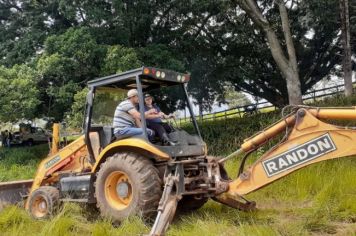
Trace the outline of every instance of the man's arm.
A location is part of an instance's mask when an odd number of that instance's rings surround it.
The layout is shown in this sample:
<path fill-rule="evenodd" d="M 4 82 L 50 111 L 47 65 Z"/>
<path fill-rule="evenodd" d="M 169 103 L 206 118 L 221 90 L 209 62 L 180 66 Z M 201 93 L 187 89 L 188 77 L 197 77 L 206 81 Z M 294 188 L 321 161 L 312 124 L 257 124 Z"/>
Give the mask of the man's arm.
<path fill-rule="evenodd" d="M 145 118 L 150 119 L 155 118 L 159 118 L 161 117 L 159 113 L 156 113 L 155 109 L 151 109 L 151 110 L 145 112 Z M 132 109 L 127 112 L 136 120 L 141 120 L 141 116 L 139 112 L 135 109 Z"/>
<path fill-rule="evenodd" d="M 139 128 L 142 128 L 142 124 L 140 119 L 135 119 L 136 126 Z"/>
<path fill-rule="evenodd" d="M 128 111 L 128 112 L 135 120 L 139 119 L 140 121 L 140 113 L 134 108 Z"/>
<path fill-rule="evenodd" d="M 161 114 L 159 112 L 157 113 L 156 109 L 151 109 L 145 112 L 145 118 L 148 119 L 161 118 Z"/>
<path fill-rule="evenodd" d="M 134 118 L 136 126 L 140 128 L 142 128 L 141 119 L 140 113 L 134 108 L 128 111 L 128 113 Z"/>

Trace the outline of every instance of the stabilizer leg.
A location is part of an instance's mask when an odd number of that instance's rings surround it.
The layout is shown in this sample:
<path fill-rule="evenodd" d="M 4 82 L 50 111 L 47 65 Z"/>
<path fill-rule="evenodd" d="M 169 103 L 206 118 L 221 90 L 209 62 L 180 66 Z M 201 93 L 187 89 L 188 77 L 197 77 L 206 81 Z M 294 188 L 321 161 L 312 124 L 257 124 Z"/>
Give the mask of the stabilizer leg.
<path fill-rule="evenodd" d="M 249 201 L 241 196 L 239 196 L 240 200 L 246 201 L 244 202 L 238 201 L 237 199 L 226 196 L 223 194 L 219 195 L 219 196 L 212 198 L 215 201 L 242 211 L 251 211 L 256 209 L 256 203 L 253 201 Z"/>
<path fill-rule="evenodd" d="M 178 202 L 182 198 L 181 194 L 184 188 L 184 181 L 183 170 L 182 166 L 178 164 L 174 168 L 169 167 L 166 169 L 165 180 L 165 185 L 164 189 L 158 208 L 158 213 L 156 219 L 152 228 L 149 234 L 151 236 L 160 236 L 164 235 L 174 217 L 177 207 Z"/>

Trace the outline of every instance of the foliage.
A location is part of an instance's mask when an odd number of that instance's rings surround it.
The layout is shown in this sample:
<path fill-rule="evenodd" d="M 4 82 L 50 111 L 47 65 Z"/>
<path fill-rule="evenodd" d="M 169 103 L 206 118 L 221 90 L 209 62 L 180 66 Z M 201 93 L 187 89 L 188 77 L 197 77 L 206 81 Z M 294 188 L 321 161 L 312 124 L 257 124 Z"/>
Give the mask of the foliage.
<path fill-rule="evenodd" d="M 46 157 L 49 151 L 47 143 L 42 145 L 38 145 L 31 147 L 20 147 L 4 148 L 0 148 L 0 182 L 10 181 L 17 179 L 32 179 L 36 171 L 36 167 L 43 158 Z"/>
<path fill-rule="evenodd" d="M 114 114 L 116 107 L 119 103 L 127 98 L 127 91 L 119 89 L 118 90 L 112 91 L 99 91 L 96 93 L 96 97 L 94 101 L 93 108 L 93 110 L 92 123 L 96 124 L 107 125 L 112 125 Z"/>
<path fill-rule="evenodd" d="M 182 64 L 182 59 L 179 54 L 168 47 L 162 44 L 152 44 L 154 45 L 149 45 L 145 47 L 139 48 L 138 47 L 138 52 L 139 58 L 143 61 L 145 65 L 147 65 L 155 67 L 168 69 L 180 72 L 185 72 L 185 68 L 183 62 Z"/>
<path fill-rule="evenodd" d="M 83 127 L 84 116 L 86 100 L 86 96 L 89 90 L 85 88 L 75 94 L 73 100 L 74 100 L 71 106 L 70 112 L 68 114 L 67 112 L 66 122 L 69 126 L 70 127 L 74 127 L 76 128 Z"/>
<path fill-rule="evenodd" d="M 238 106 L 242 106 L 246 105 L 251 104 L 251 102 L 247 96 L 243 93 L 239 92 L 236 91 L 231 84 L 228 84 L 224 86 L 225 90 L 224 91 L 224 98 L 229 107 L 230 108 L 234 108 Z"/>
<path fill-rule="evenodd" d="M 42 75 L 42 79 L 39 83 L 41 91 L 42 109 L 42 115 L 53 117 L 56 120 L 61 120 L 65 112 L 69 110 L 73 101 L 73 97 L 76 92 L 86 85 L 84 82 L 99 75 L 100 64 L 106 51 L 104 47 L 98 45 L 89 32 L 87 28 L 70 28 L 65 33 L 58 36 L 52 36 L 48 37 L 45 43 L 45 49 L 44 54 L 38 59 L 37 68 Z"/>
<path fill-rule="evenodd" d="M 17 65 L 9 69 L 2 66 L 0 68 L 0 98 L 1 96 L 0 105 L 0 120 L 4 122 L 15 122 L 21 119 L 31 119 L 35 117 L 37 107 L 40 103 L 39 98 L 39 91 L 36 85 L 39 81 L 39 77 L 38 73 L 29 67 L 24 65 Z"/>
<path fill-rule="evenodd" d="M 104 64 L 101 70 L 101 73 L 103 76 L 127 71 L 133 69 L 139 68 L 142 64 L 139 60 L 137 54 L 133 48 L 126 48 L 120 45 L 116 45 L 112 46 L 109 46 L 107 52 L 106 56 L 104 60 Z"/>
<path fill-rule="evenodd" d="M 71 1 L 67 0 L 33 1 L 27 0 L 23 1 L 8 0 L 0 2 L 0 64 L 10 68 L 18 64 L 26 64 L 41 74 L 41 80 L 37 83 L 40 105 L 36 116 L 43 117 L 49 116 L 61 121 L 65 113 L 69 112 L 74 94 L 83 89 L 87 81 L 96 77 L 130 69 L 144 65 L 153 66 L 191 73 L 192 79 L 188 89 L 197 104 L 204 110 L 209 110 L 214 101 L 223 102 L 223 86 L 227 80 L 238 91 L 243 91 L 264 98 L 278 106 L 282 106 L 287 103 L 287 87 L 272 57 L 263 32 L 254 26 L 240 8 L 236 7 L 236 1 L 209 0 L 189 1 L 146 1 L 142 0 L 128 1 Z M 298 59 L 299 73 L 303 94 L 320 80 L 339 73 L 337 65 L 341 62 L 339 40 L 338 1 L 328 0 L 321 3 L 317 0 L 303 1 L 287 3 L 290 24 Z M 278 8 L 273 0 L 259 0 L 258 5 L 265 16 L 276 30 L 277 36 L 283 39 Z M 161 104 L 171 111 L 183 106 L 181 95 L 177 96 L 175 91 Z M 356 34 L 355 17 L 351 17 L 351 37 Z M 356 8 L 352 2 L 349 15 L 353 16 Z M 165 98 L 158 92 L 159 101 Z"/>

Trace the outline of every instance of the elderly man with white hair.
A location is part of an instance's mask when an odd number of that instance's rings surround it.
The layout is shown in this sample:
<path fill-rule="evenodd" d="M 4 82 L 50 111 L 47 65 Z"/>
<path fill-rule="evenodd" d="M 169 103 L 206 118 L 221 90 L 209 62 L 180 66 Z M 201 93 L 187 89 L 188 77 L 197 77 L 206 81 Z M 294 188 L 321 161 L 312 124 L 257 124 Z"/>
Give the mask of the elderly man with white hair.
<path fill-rule="evenodd" d="M 118 138 L 125 138 L 133 136 L 138 136 L 143 134 L 143 132 L 140 113 L 137 111 L 136 107 L 139 103 L 138 93 L 136 89 L 130 89 L 127 94 L 127 99 L 121 102 L 116 108 L 113 121 L 114 131 L 114 135 Z M 150 111 L 145 111 L 145 118 L 155 118 L 159 116 L 154 110 Z M 147 133 L 150 139 L 154 136 L 154 131 L 147 128 Z"/>

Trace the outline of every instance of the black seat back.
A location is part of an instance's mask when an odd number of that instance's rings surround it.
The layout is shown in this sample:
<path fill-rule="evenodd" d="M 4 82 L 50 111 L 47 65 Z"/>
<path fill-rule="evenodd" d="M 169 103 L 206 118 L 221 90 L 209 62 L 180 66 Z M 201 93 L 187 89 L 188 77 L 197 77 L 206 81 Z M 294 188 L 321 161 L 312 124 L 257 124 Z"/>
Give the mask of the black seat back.
<path fill-rule="evenodd" d="M 104 126 L 103 129 L 103 135 L 101 139 L 101 143 L 103 147 L 104 148 L 112 142 L 114 137 L 113 136 L 113 127 L 111 126 Z"/>

